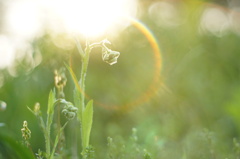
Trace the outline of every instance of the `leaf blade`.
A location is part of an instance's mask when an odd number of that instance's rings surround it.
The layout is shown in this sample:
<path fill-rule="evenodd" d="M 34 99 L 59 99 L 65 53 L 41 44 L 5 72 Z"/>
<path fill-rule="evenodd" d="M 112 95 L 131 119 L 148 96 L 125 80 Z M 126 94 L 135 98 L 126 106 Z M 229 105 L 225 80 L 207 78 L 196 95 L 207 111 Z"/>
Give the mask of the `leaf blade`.
<path fill-rule="evenodd" d="M 53 90 L 51 90 L 48 97 L 48 107 L 47 114 L 53 114 L 54 110 L 55 101 L 56 101 L 55 95 L 55 91 Z"/>
<path fill-rule="evenodd" d="M 85 148 L 89 146 L 90 132 L 91 132 L 93 117 L 93 100 L 90 100 L 86 106 L 86 107 L 83 113 L 82 122 L 82 133 L 83 137 L 82 135 L 83 145 L 83 151 L 85 151 Z"/>

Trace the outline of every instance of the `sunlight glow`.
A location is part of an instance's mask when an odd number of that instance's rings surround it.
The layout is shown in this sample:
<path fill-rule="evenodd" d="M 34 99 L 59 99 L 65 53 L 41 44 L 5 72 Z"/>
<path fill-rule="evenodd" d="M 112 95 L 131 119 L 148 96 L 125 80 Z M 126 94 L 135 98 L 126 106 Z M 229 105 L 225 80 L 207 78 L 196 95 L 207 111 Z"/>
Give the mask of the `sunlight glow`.
<path fill-rule="evenodd" d="M 52 31 L 74 33 L 82 34 L 86 36 L 97 36 L 105 33 L 108 29 L 113 28 L 115 29 L 122 25 L 118 24 L 127 21 L 123 21 L 125 17 L 135 17 L 137 9 L 137 0 L 72 0 L 20 0 L 16 1 L 9 2 L 7 11 L 6 20 L 6 30 L 14 34 L 18 34 L 22 36 L 30 37 L 37 34 L 41 34 L 41 32 L 47 29 Z"/>
<path fill-rule="evenodd" d="M 136 0 L 100 0 L 102 1 L 96 0 L 63 0 L 61 1 L 57 0 L 53 0 L 50 7 L 53 12 L 56 16 L 59 16 L 66 28 L 66 30 L 75 33 L 79 33 L 83 34 L 87 36 L 96 36 L 102 34 L 112 27 L 117 26 L 117 22 L 126 16 L 130 16 L 134 17 L 136 14 Z"/>
<path fill-rule="evenodd" d="M 54 44 L 61 45 L 62 48 L 69 49 L 73 48 L 72 42 L 67 43 L 61 38 L 58 39 L 59 35 L 69 35 L 71 40 L 73 35 L 80 35 L 84 37 L 97 38 L 105 34 L 114 33 L 127 27 L 131 23 L 124 17 L 135 17 L 137 12 L 137 0 L 63 0 L 12 0 L 10 1 L 4 1 L 4 12 L 1 16 L 2 18 L 0 38 L 1 45 L 0 46 L 0 69 L 4 69 L 12 64 L 14 60 L 22 58 L 26 56 L 26 52 L 33 51 L 31 47 L 30 42 L 46 33 L 48 33 L 56 37 L 54 40 Z"/>
<path fill-rule="evenodd" d="M 0 69 L 4 68 L 9 65 L 14 61 L 14 48 L 9 39 L 9 38 L 3 35 L 0 35 L 0 45 L 1 43 L 0 52 Z"/>
<path fill-rule="evenodd" d="M 24 39 L 30 39 L 40 33 L 42 29 L 42 22 L 40 19 L 41 13 L 37 3 L 34 3 L 34 1 L 29 1 L 23 0 L 25 1 L 20 1 L 9 3 L 9 6 L 6 15 L 6 24 L 5 29 L 7 33 L 11 35 L 20 37 Z"/>

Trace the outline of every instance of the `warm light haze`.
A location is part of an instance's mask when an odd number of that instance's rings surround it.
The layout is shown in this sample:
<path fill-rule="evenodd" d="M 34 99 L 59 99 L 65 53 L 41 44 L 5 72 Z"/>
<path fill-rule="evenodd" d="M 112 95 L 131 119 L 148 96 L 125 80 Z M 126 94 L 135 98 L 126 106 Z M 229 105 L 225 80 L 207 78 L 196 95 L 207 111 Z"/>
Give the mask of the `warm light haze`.
<path fill-rule="evenodd" d="M 119 28 L 119 26 L 123 26 L 126 24 L 120 24 L 118 22 L 125 23 L 123 17 L 134 17 L 136 14 L 136 1 L 134 0 L 129 1 L 129 0 L 87 0 L 45 0 L 41 1 L 37 0 L 21 0 L 19 1 L 12 1 L 11 3 L 7 3 L 6 24 L 6 30 L 12 34 L 15 34 L 27 37 L 33 35 L 35 36 L 44 29 L 51 30 L 57 32 L 79 33 L 88 36 L 98 36 L 104 33 L 109 29 Z"/>

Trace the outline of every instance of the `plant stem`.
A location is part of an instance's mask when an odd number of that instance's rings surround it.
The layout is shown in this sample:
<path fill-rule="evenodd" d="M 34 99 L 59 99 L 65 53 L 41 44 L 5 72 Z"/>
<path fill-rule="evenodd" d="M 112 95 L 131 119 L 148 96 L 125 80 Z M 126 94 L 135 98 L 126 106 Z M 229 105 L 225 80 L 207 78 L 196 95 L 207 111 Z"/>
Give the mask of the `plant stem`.
<path fill-rule="evenodd" d="M 46 129 L 45 134 L 46 149 L 46 154 L 48 159 L 50 156 L 51 149 L 50 148 L 50 131 L 53 118 L 53 114 L 48 114 L 47 119 Z"/>
<path fill-rule="evenodd" d="M 78 134 L 79 130 L 78 121 L 75 119 L 70 123 L 73 131 L 71 131 L 72 133 L 72 140 L 71 138 L 72 142 L 72 146 L 71 150 L 72 154 L 72 158 L 70 159 L 78 159 Z"/>
<path fill-rule="evenodd" d="M 83 113 L 85 109 L 85 101 L 84 103 L 85 95 L 85 82 L 87 71 L 89 60 L 90 50 L 91 52 L 90 46 L 88 40 L 86 42 L 85 54 L 83 59 L 82 60 L 82 66 L 81 73 L 80 82 L 80 86 L 82 90 L 81 95 L 81 117 L 83 117 Z M 85 150 L 85 148 L 83 140 L 85 139 L 83 139 L 83 135 L 82 126 L 81 128 L 81 134 L 82 148 L 82 152 L 86 151 Z M 82 122 L 82 119 L 81 120 Z"/>
<path fill-rule="evenodd" d="M 59 130 L 59 131 L 55 139 L 54 145 L 52 151 L 51 156 L 50 154 L 50 159 L 52 159 L 54 155 L 57 145 L 60 139 L 61 135 L 62 134 L 64 129 L 68 123 L 68 120 Z"/>
<path fill-rule="evenodd" d="M 89 55 L 91 50 L 87 41 L 86 44 L 85 53 L 82 59 L 82 63 L 81 74 L 80 78 L 79 83 L 81 90 L 81 97 L 80 95 L 81 101 L 81 109 L 80 107 L 81 111 L 80 110 L 81 114 L 84 110 L 85 108 L 85 101 L 84 103 L 85 95 L 85 80 L 87 72 L 88 65 L 89 61 Z"/>

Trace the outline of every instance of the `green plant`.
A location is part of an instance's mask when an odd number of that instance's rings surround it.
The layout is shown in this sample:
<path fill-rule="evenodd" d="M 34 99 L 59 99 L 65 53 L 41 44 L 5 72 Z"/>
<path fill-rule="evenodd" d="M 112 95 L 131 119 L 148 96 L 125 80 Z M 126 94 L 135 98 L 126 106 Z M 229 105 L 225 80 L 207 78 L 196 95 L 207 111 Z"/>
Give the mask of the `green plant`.
<path fill-rule="evenodd" d="M 79 54 L 81 57 L 82 65 L 80 78 L 81 79 L 77 80 L 76 76 L 71 67 L 67 65 L 66 66 L 70 73 L 74 83 L 75 87 L 73 94 L 74 104 L 65 100 L 65 95 L 63 90 L 66 84 L 67 80 L 63 69 L 58 70 L 60 71 L 55 71 L 55 86 L 57 90 L 57 94 L 55 89 L 50 91 L 48 99 L 47 116 L 46 122 L 44 121 L 40 107 L 39 103 L 36 104 L 33 110 L 28 107 L 28 108 L 37 118 L 40 126 L 44 135 L 45 141 L 45 146 L 46 152 L 38 151 L 37 158 L 41 158 L 45 157 L 48 159 L 54 158 L 58 143 L 63 135 L 63 131 L 68 123 L 68 121 L 73 119 L 77 115 L 78 120 L 80 125 L 81 135 L 81 139 L 82 147 L 81 154 L 84 159 L 90 159 L 94 158 L 94 149 L 89 143 L 93 117 L 93 100 L 90 100 L 85 106 L 85 81 L 89 60 L 91 50 L 95 47 L 102 47 L 102 57 L 103 61 L 111 65 L 116 64 L 120 53 L 116 51 L 113 51 L 105 45 L 111 43 L 107 40 L 103 40 L 98 43 L 94 43 L 90 44 L 87 40 L 85 50 L 83 51 L 79 41 L 76 38 L 76 42 Z M 58 127 L 55 139 L 51 147 L 51 132 L 54 116 L 56 109 L 58 114 L 57 123 Z M 29 140 L 31 132 L 27 127 L 27 123 L 28 122 L 24 121 L 24 127 L 22 131 L 26 146 L 30 145 L 29 144 Z M 63 115 L 68 119 L 61 127 L 60 116 L 60 110 Z M 72 154 L 74 158 L 78 158 L 78 147 L 76 147 L 75 151 Z M 77 127 L 77 125 L 74 126 Z"/>
<path fill-rule="evenodd" d="M 111 65 L 117 63 L 117 60 L 120 54 L 119 52 L 115 51 L 113 51 L 106 46 L 106 44 L 110 44 L 111 43 L 107 40 L 102 40 L 101 42 L 95 43 L 90 44 L 88 40 L 86 42 L 86 46 L 84 52 L 83 50 L 78 39 L 76 37 L 76 42 L 78 50 L 79 53 L 81 57 L 82 65 L 80 78 L 78 81 L 75 74 L 71 68 L 72 67 L 70 67 L 66 65 L 70 73 L 72 78 L 75 85 L 74 94 L 74 102 L 75 106 L 79 109 L 78 114 L 78 119 L 80 123 L 81 127 L 81 135 L 82 149 L 82 153 L 81 153 L 84 158 L 86 158 L 86 148 L 90 146 L 89 143 L 92 124 L 93 112 L 93 100 L 90 100 L 85 106 L 85 82 L 87 71 L 89 60 L 90 53 L 93 48 L 97 47 L 101 47 L 102 49 L 102 57 L 103 61 Z"/>
<path fill-rule="evenodd" d="M 55 91 L 50 91 L 48 101 L 47 117 L 46 122 L 44 122 L 40 108 L 40 104 L 38 102 L 35 106 L 33 111 L 29 108 L 28 108 L 37 118 L 39 122 L 39 124 L 43 132 L 45 140 L 45 147 L 46 151 L 44 156 L 48 159 L 52 159 L 54 156 L 59 139 L 64 129 L 68 123 L 68 121 L 73 119 L 75 117 L 77 110 L 77 108 L 73 106 L 73 104 L 72 103 L 67 101 L 64 99 L 57 99 L 55 98 L 56 94 Z M 65 123 L 58 131 L 54 141 L 53 147 L 51 149 L 51 127 L 53 119 L 54 113 L 54 109 L 57 104 L 63 104 L 64 106 L 62 112 L 67 119 L 68 119 Z M 22 132 L 25 132 L 26 128 L 26 125 L 23 130 L 22 128 Z M 23 136 L 26 136 L 26 133 L 24 133 Z"/>
<path fill-rule="evenodd" d="M 115 158 L 122 159 L 129 159 L 127 158 L 136 159 L 152 159 L 152 157 L 150 153 L 146 150 L 146 148 L 141 145 L 138 141 L 137 130 L 136 128 L 132 128 L 132 134 L 130 135 L 129 140 L 126 140 L 126 141 L 120 136 L 118 136 L 115 138 L 114 139 L 110 137 L 107 138 L 107 150 L 106 155 L 107 159 L 117 159 Z"/>

